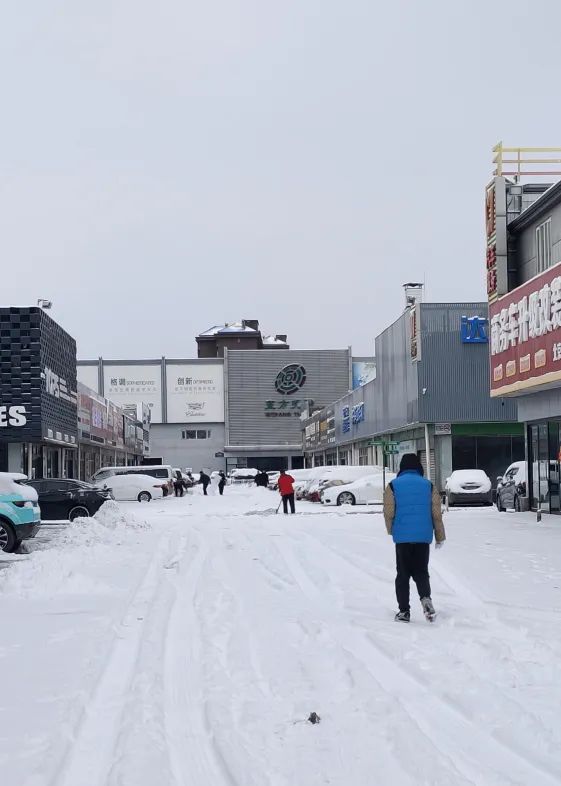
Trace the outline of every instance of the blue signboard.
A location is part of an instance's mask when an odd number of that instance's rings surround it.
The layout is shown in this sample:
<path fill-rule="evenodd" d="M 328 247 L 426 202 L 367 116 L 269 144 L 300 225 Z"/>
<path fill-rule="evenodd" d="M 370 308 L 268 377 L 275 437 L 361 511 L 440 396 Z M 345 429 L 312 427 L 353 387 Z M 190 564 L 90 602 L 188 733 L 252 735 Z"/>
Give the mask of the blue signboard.
<path fill-rule="evenodd" d="M 462 343 L 479 344 L 488 344 L 488 321 L 485 317 L 475 316 L 471 317 L 461 316 L 461 339 Z"/>

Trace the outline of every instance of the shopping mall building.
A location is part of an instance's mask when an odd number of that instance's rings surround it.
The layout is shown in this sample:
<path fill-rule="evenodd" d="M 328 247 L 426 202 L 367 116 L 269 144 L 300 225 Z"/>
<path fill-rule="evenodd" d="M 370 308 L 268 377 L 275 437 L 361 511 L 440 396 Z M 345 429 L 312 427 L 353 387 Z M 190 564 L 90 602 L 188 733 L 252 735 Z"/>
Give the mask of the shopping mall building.
<path fill-rule="evenodd" d="M 441 491 L 452 469 L 481 468 L 494 480 L 514 461 L 524 457 L 523 427 L 517 421 L 515 401 L 502 397 L 491 399 L 489 394 L 488 329 L 488 308 L 486 302 L 450 303 L 440 304 L 418 302 L 407 307 L 398 319 L 375 339 L 376 378 L 315 412 L 301 424 L 306 466 L 329 464 L 383 464 L 382 448 L 372 443 L 385 441 L 393 443 L 396 453 L 387 457 L 386 465 L 393 469 L 397 468 L 401 455 L 412 452 L 419 456 L 427 474 Z"/>
<path fill-rule="evenodd" d="M 546 175 L 550 182 L 544 185 L 545 170 L 550 167 L 536 165 L 536 159 L 547 157 L 552 164 L 551 149 L 506 149 L 496 146 L 496 174 L 485 190 L 486 234 L 487 244 L 486 265 L 490 320 L 491 395 L 494 401 L 507 397 L 517 402 L 519 419 L 525 429 L 528 470 L 528 503 L 532 509 L 540 508 L 556 513 L 561 512 L 560 476 L 561 440 L 561 171 L 551 171 Z M 529 163 L 533 171 L 526 174 Z"/>

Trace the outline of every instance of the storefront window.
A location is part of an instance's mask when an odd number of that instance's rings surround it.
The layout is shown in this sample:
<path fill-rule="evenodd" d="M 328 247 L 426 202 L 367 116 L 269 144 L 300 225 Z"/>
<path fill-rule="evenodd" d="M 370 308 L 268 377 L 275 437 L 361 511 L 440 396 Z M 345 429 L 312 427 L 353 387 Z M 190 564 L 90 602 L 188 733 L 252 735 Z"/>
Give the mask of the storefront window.
<path fill-rule="evenodd" d="M 38 479 L 43 478 L 44 474 L 43 463 L 43 449 L 41 445 L 33 444 L 32 447 L 32 479 Z"/>
<path fill-rule="evenodd" d="M 550 512 L 560 512 L 560 492 L 559 469 L 559 454 L 560 450 L 559 429 L 559 422 L 549 422 L 548 427 L 549 449 L 549 460 L 548 464 L 549 470 L 549 498 Z"/>
<path fill-rule="evenodd" d="M 539 452 L 539 502 L 542 509 L 549 510 L 549 451 L 548 428 L 547 423 L 542 423 L 538 425 Z"/>
<path fill-rule="evenodd" d="M 364 466 L 368 465 L 368 447 L 360 447 L 359 450 L 358 458 L 358 462 L 360 466 Z"/>
<path fill-rule="evenodd" d="M 49 447 L 45 449 L 46 457 L 46 478 L 56 478 L 60 477 L 59 455 L 60 451 L 59 448 Z"/>

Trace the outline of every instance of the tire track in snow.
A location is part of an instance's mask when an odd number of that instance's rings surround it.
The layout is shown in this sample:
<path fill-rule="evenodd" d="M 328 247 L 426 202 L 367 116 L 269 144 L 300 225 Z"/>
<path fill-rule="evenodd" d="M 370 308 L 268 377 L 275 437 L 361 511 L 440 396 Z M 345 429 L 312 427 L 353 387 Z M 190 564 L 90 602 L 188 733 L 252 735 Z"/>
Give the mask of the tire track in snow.
<path fill-rule="evenodd" d="M 470 671 L 473 680 L 479 681 L 483 692 L 486 696 L 493 691 L 502 702 L 505 716 L 518 714 L 529 721 L 533 728 L 526 728 L 521 746 L 500 736 L 502 732 L 496 732 L 496 739 L 501 744 L 559 778 L 558 772 L 545 761 L 537 758 L 533 752 L 533 747 L 540 749 L 544 740 L 551 736 L 551 730 L 538 714 L 531 712 L 523 702 L 514 698 L 511 691 L 506 691 L 489 678 L 481 677 L 475 667 L 466 661 L 463 666 Z M 441 567 L 441 561 L 437 560 L 438 568 L 434 571 L 435 561 L 431 562 L 431 570 L 444 581 L 452 592 L 467 605 L 485 612 L 489 604 L 472 591 L 454 574 L 448 569 Z M 525 650 L 536 645 L 536 638 L 516 626 L 499 619 L 492 612 L 486 615 L 494 628 L 505 632 L 504 640 L 500 635 L 496 636 L 498 642 L 508 642 L 515 633 L 519 646 Z M 310 541 L 312 548 L 324 551 L 323 565 L 330 559 L 341 562 L 346 566 L 353 563 L 315 537 L 307 533 L 306 538 Z M 468 721 L 473 722 L 469 712 L 451 697 L 446 695 L 439 695 L 440 700 L 448 705 Z M 400 668 L 404 669 L 421 687 L 431 690 L 430 684 L 413 671 L 400 664 Z M 558 658 L 558 651 L 549 643 L 540 638 L 538 647 L 550 650 L 554 661 Z M 372 635 L 368 633 L 371 644 L 379 650 L 383 656 L 391 658 L 391 653 L 375 641 Z M 509 647 L 508 656 L 516 662 L 516 651 Z M 554 748 L 557 744 L 555 740 L 550 740 L 549 745 Z M 357 570 L 363 574 L 363 569 L 357 566 Z"/>
<path fill-rule="evenodd" d="M 179 566 L 174 604 L 171 613 L 166 639 L 164 660 L 165 680 L 165 712 L 166 736 L 172 770 L 176 783 L 180 786 L 236 786 L 236 782 L 215 740 L 206 707 L 207 698 L 204 694 L 203 651 L 202 631 L 196 608 L 196 601 L 200 582 L 212 556 L 209 533 L 205 533 L 205 542 L 190 562 Z"/>
<path fill-rule="evenodd" d="M 150 562 L 144 577 L 129 603 L 102 673 L 93 691 L 78 727 L 76 735 L 63 761 L 50 782 L 52 786 L 75 786 L 82 784 L 89 786 L 105 786 L 114 760 L 114 753 L 118 738 L 123 710 L 127 700 L 128 690 L 134 675 L 138 653 L 144 630 L 144 621 L 157 594 L 162 578 L 162 574 L 170 542 L 169 538 L 164 538 L 160 542 Z"/>
<path fill-rule="evenodd" d="M 328 606 L 316 585 L 306 572 L 294 551 L 284 540 L 278 540 L 277 547 L 292 572 L 297 583 L 310 601 L 322 609 L 325 620 L 329 622 L 329 632 L 342 648 L 367 669 L 383 691 L 398 701 L 405 712 L 429 741 L 438 748 L 443 757 L 468 780 L 475 784 L 481 783 L 481 774 L 483 770 L 488 774 L 495 773 L 501 783 L 522 786 L 532 783 L 538 783 L 542 786 L 559 786 L 560 780 L 559 772 L 535 758 L 522 754 L 506 742 L 487 735 L 466 718 L 459 709 L 445 701 L 412 676 L 409 671 L 396 664 L 394 660 L 376 646 L 372 639 L 340 619 L 341 615 Z M 478 753 L 475 757 L 468 756 L 460 743 L 469 739 L 469 747 Z M 380 682 L 380 674 L 384 674 L 384 681 Z M 516 773 L 513 780 L 511 773 Z"/>

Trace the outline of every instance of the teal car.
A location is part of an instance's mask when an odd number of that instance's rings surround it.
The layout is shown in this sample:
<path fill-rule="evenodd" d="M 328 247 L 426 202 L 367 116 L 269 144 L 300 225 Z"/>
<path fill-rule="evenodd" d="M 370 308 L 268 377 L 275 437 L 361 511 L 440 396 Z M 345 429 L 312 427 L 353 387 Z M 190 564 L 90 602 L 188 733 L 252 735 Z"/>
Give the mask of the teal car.
<path fill-rule="evenodd" d="M 18 480 L 26 479 L 25 476 L 11 473 L 0 473 L 0 551 L 11 552 L 17 550 L 23 540 L 34 537 L 41 525 L 40 510 L 38 503 L 37 492 L 33 489 L 19 484 Z"/>

